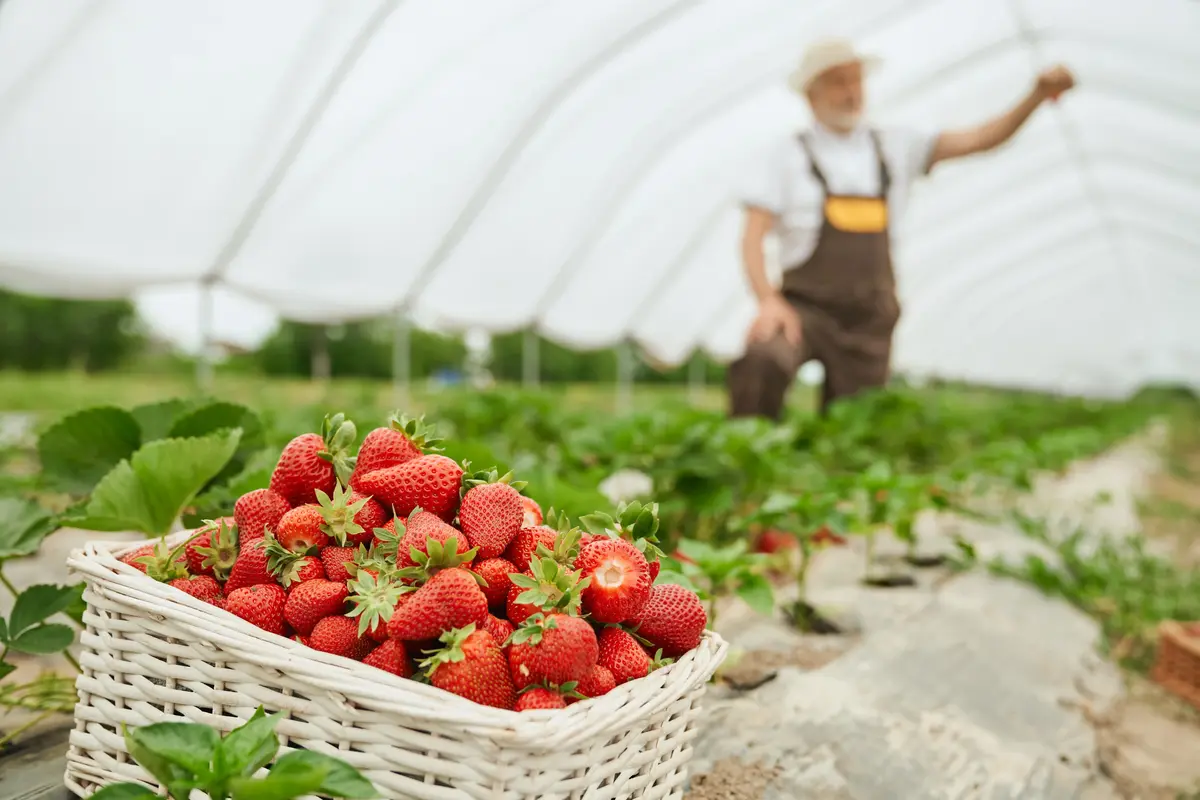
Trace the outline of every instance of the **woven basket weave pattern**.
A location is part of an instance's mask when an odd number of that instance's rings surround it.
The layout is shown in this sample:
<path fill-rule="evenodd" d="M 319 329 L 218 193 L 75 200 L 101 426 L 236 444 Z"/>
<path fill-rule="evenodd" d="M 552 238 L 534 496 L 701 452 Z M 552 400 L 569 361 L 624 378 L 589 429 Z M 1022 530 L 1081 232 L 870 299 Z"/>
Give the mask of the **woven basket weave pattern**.
<path fill-rule="evenodd" d="M 593 700 L 576 704 L 562 711 L 520 714 L 489 708 L 349 660 L 320 653 L 262 630 L 143 575 L 117 558 L 138 545 L 93 543 L 73 554 L 67 563 L 87 582 L 76 726 L 70 737 L 66 785 L 81 796 L 115 780 L 151 780 L 126 754 L 120 725 L 141 726 L 171 718 L 203 723 L 225 732 L 238 726 L 260 706 L 286 714 L 277 728 L 284 745 L 337 755 L 363 772 L 385 797 L 439 800 L 659 800 L 682 797 L 701 698 L 707 681 L 725 656 L 727 644 L 708 633 L 699 647 L 669 666 Z"/>
<path fill-rule="evenodd" d="M 1160 624 L 1158 647 L 1152 675 L 1155 681 L 1200 710 L 1200 635 L 1188 633 L 1183 624 L 1171 621 Z"/>

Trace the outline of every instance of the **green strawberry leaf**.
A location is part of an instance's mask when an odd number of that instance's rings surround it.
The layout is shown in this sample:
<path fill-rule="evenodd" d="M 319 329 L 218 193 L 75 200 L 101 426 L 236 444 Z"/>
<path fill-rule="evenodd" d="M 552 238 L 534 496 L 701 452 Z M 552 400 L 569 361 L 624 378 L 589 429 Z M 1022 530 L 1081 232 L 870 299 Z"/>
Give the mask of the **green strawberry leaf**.
<path fill-rule="evenodd" d="M 93 800 L 132 800 L 155 799 L 159 796 L 143 785 L 129 782 L 107 785 L 89 796 Z"/>
<path fill-rule="evenodd" d="M 339 759 L 310 751 L 292 751 L 280 758 L 272 768 L 267 777 L 258 780 L 243 778 L 230 781 L 230 787 L 233 800 L 292 800 L 297 797 L 314 794 L 351 800 L 369 800 L 380 796 L 372 784 L 355 769 Z"/>
<path fill-rule="evenodd" d="M 693 591 L 698 591 L 694 582 L 682 573 L 672 570 L 662 569 L 655 581 L 655 585 L 666 584 L 671 584 L 678 585 Z"/>
<path fill-rule="evenodd" d="M 74 630 L 67 625 L 59 624 L 42 624 L 27 629 L 19 635 L 12 637 L 8 644 L 11 649 L 31 655 L 46 655 L 60 652 L 67 648 L 75 639 Z"/>
<path fill-rule="evenodd" d="M 15 665 L 9 663 L 5 661 L 0 661 L 0 681 L 16 669 Z"/>
<path fill-rule="evenodd" d="M 97 485 L 86 507 L 86 517 L 63 520 L 68 524 L 92 530 L 116 530 L 112 526 L 119 521 L 128 528 L 153 535 L 167 534 L 183 509 L 203 486 L 224 467 L 236 450 L 241 433 L 240 429 L 232 429 L 198 438 L 170 439 L 151 442 L 136 452 L 130 460 L 122 461 Z"/>
<path fill-rule="evenodd" d="M 736 593 L 743 600 L 756 612 L 763 615 L 770 615 L 774 609 L 774 595 L 770 582 L 761 575 L 747 572 L 742 578 Z"/>
<path fill-rule="evenodd" d="M 57 521 L 52 514 L 34 503 L 20 498 L 7 496 L 0 498 L 0 562 L 10 558 L 18 558 L 35 553 L 45 537 L 54 531 L 57 526 Z"/>
<path fill-rule="evenodd" d="M 270 762 L 278 752 L 280 745 L 276 730 L 280 718 L 279 714 L 268 716 L 261 705 L 248 721 L 224 737 L 219 744 L 214 761 L 216 776 L 219 780 L 237 776 L 250 777 Z"/>
<path fill-rule="evenodd" d="M 182 399 L 176 398 L 134 407 L 130 412 L 140 427 L 143 442 L 147 442 L 168 437 L 168 433 L 175 421 L 194 407 L 194 402 Z"/>
<path fill-rule="evenodd" d="M 63 418 L 46 430 L 39 438 L 37 447 L 43 475 L 48 482 L 73 494 L 86 494 L 116 465 L 133 454 L 142 443 L 141 430 L 136 419 L 127 411 L 113 406 L 102 406 L 83 410 Z"/>
<path fill-rule="evenodd" d="M 265 438 L 262 424 L 257 414 L 245 406 L 228 402 L 214 402 L 191 410 L 176 420 L 168 433 L 168 438 L 190 438 L 206 436 L 224 430 L 239 428 L 243 431 L 236 453 L 221 471 L 209 483 L 222 483 L 236 476 L 247 464 L 254 454 L 264 448 Z"/>
<path fill-rule="evenodd" d="M 169 786 L 184 781 L 198 779 L 202 782 L 211 778 L 211 767 L 220 739 L 215 730 L 203 724 L 179 722 L 163 722 L 125 730 L 125 741 L 127 749 L 136 762 L 162 783 Z"/>
<path fill-rule="evenodd" d="M 27 588 L 20 593 L 15 602 L 10 617 L 9 629 L 11 636 L 15 638 L 28 629 L 44 621 L 55 614 L 66 610 L 79 600 L 82 592 L 82 584 L 70 586 L 60 586 L 48 584 L 38 584 Z"/>

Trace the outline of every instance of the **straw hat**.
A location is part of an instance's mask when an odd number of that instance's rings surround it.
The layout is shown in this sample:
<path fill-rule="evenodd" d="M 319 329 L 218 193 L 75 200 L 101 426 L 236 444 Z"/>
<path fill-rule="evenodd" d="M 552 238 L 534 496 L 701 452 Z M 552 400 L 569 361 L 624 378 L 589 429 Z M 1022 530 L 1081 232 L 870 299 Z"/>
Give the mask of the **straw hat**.
<path fill-rule="evenodd" d="M 817 41 L 809 46 L 799 64 L 789 77 L 788 82 L 789 87 L 798 94 L 804 94 L 814 79 L 827 70 L 839 66 L 852 63 L 861 63 L 866 70 L 874 69 L 881 61 L 877 56 L 860 53 L 848 39 L 830 38 Z"/>

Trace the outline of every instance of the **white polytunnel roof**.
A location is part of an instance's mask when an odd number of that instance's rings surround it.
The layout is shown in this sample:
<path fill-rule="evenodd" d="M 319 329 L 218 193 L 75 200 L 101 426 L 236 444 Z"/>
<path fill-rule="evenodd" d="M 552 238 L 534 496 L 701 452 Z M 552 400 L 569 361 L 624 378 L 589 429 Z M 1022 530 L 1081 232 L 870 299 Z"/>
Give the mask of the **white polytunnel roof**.
<path fill-rule="evenodd" d="M 783 83 L 808 40 L 842 34 L 885 58 L 869 85 L 872 120 L 931 129 L 981 123 L 1014 103 L 1042 67 L 1063 61 L 1078 75 L 1078 90 L 1037 114 L 1008 147 L 938 168 L 917 189 L 894 237 L 904 317 L 896 337 L 896 368 L 912 373 L 1089 393 L 1121 393 L 1152 379 L 1200 384 L 1200 53 L 1200 4 L 1191 0 L 1021 0 L 741 0 L 723 3 L 679 0 L 205 0 L 5 0 L 0 5 L 0 286 L 68 297 L 136 297 L 152 325 L 193 346 L 207 306 L 219 340 L 253 342 L 265 336 L 276 316 L 330 323 L 402 310 L 446 328 L 506 331 L 533 325 L 562 343 L 591 348 L 632 338 L 658 360 L 679 363 L 699 347 L 723 359 L 737 355 L 754 307 L 739 266 L 739 183 L 773 143 L 807 120 L 807 107 Z"/>

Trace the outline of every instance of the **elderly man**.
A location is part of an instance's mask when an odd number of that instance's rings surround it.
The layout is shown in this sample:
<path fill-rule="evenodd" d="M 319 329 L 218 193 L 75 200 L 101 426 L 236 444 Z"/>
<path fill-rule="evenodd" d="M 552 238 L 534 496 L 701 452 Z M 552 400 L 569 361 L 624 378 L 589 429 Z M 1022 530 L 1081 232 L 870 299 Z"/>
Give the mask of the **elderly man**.
<path fill-rule="evenodd" d="M 863 121 L 863 76 L 877 59 L 859 54 L 849 42 L 829 39 L 810 47 L 788 84 L 808 99 L 814 119 L 811 129 L 787 138 L 763 166 L 744 198 L 746 210 L 742 252 L 746 274 L 759 306 L 744 355 L 729 367 L 731 415 L 780 418 L 786 393 L 801 365 L 813 359 L 822 363 L 825 374 L 821 403 L 823 413 L 832 401 L 887 383 L 893 330 L 900 315 L 890 252 L 889 231 L 914 180 L 928 173 L 935 163 L 990 150 L 1008 141 L 1042 103 L 1072 88 L 1075 79 L 1063 66 L 1043 71 L 1028 94 L 1014 107 L 992 121 L 967 130 L 924 133 L 898 128 L 873 128 Z M 782 286 L 774 287 L 766 274 L 763 242 L 769 231 L 779 233 Z"/>

